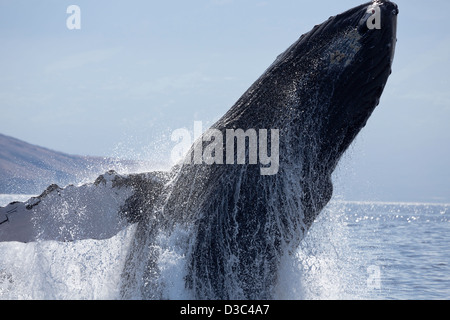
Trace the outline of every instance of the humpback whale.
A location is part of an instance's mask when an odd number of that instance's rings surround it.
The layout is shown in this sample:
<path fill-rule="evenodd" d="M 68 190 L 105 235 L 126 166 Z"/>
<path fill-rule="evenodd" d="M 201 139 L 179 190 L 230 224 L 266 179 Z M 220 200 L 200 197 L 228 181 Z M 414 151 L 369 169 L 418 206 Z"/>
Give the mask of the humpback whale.
<path fill-rule="evenodd" d="M 363 127 L 378 104 L 391 70 L 396 42 L 397 5 L 387 0 L 377 0 L 356 7 L 330 18 L 302 36 L 277 58 L 273 63 L 211 129 L 224 135 L 231 129 L 253 130 L 276 129 L 279 134 L 278 148 L 279 154 L 277 174 L 261 175 L 260 167 L 250 163 L 227 165 L 225 159 L 211 163 L 191 161 L 197 145 L 206 146 L 211 139 L 207 132 L 196 141 L 187 155 L 188 159 L 173 168 L 158 200 L 148 205 L 146 213 L 138 225 L 133 244 L 123 271 L 122 297 L 131 298 L 137 286 L 140 291 L 140 298 L 158 298 L 158 259 L 157 238 L 160 233 L 170 234 L 180 229 L 185 230 L 185 238 L 178 241 L 186 246 L 186 269 L 185 284 L 196 299 L 272 299 L 281 257 L 294 251 L 318 215 L 331 198 L 333 190 L 331 175 L 343 154 Z M 267 146 L 273 144 L 275 140 L 268 139 Z M 223 151 L 229 146 L 223 141 Z"/>

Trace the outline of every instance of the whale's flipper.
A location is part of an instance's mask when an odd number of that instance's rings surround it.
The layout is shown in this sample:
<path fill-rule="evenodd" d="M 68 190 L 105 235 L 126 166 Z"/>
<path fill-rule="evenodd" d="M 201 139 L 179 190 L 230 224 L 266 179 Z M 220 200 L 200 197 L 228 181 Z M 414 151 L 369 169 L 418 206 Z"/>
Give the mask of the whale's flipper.
<path fill-rule="evenodd" d="M 72 241 L 89 238 L 94 239 L 103 239 L 110 238 L 129 225 L 140 221 L 143 214 L 159 195 L 169 175 L 165 172 L 154 172 L 138 174 L 120 175 L 112 170 L 96 178 L 95 182 L 79 186 L 69 186 L 62 188 L 56 185 L 51 185 L 40 195 L 25 202 L 14 202 L 4 207 L 0 207 L 0 242 L 8 241 L 29 242 L 40 240 Z"/>

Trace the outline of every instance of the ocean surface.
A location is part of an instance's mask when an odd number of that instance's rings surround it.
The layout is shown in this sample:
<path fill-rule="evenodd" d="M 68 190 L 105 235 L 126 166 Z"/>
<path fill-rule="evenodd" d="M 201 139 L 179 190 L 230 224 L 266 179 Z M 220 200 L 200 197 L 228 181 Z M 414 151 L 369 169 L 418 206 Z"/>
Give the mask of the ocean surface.
<path fill-rule="evenodd" d="M 450 299 L 450 204 L 413 203 L 351 202 L 333 200 L 320 215 L 294 256 L 283 260 L 279 276 L 277 299 L 399 299 L 403 300 L 416 299 L 437 300 Z M 130 240 L 135 228 L 131 226 L 108 240 L 85 240 L 66 243 L 47 241 L 32 243 L 0 243 L 0 299 L 119 299 L 120 275 Z M 189 299 L 190 295 L 184 287 L 183 278 L 186 258 L 177 250 L 166 247 L 161 253 L 161 282 L 166 288 L 166 299 Z M 23 201 L 31 196 L 11 195 L 0 195 L 0 207 L 14 200 Z"/>

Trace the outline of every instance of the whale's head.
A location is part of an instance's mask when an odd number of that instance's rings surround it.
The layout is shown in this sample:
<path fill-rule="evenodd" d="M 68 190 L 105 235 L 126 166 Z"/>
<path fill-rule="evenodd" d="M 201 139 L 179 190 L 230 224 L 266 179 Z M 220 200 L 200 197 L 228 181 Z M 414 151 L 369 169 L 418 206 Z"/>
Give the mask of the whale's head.
<path fill-rule="evenodd" d="M 344 152 L 364 126 L 375 108 L 379 103 L 381 95 L 391 71 L 396 42 L 396 29 L 398 9 L 397 5 L 389 1 L 376 1 L 353 9 L 334 18 L 343 22 L 334 24 L 332 28 L 348 30 L 340 44 L 330 46 L 329 56 L 330 64 L 330 69 L 334 68 L 333 63 L 342 69 L 336 72 L 337 80 L 332 82 L 334 87 L 326 115 L 327 120 L 322 128 L 321 135 L 322 143 L 319 157 L 321 160 L 332 159 L 329 164 L 331 171 L 335 167 L 340 156 Z"/>
<path fill-rule="evenodd" d="M 313 117 L 319 117 L 315 140 L 317 155 L 316 162 L 326 165 L 329 171 L 333 171 L 340 157 L 365 125 L 370 116 L 378 104 L 391 70 L 395 50 L 397 17 L 399 11 L 397 5 L 389 1 L 375 1 L 354 8 L 332 18 L 311 31 L 308 35 L 308 42 L 313 50 L 317 50 L 315 65 L 317 69 L 312 68 L 310 85 L 314 85 L 319 87 L 317 91 L 319 95 L 315 109 L 309 111 L 315 113 Z"/>
<path fill-rule="evenodd" d="M 280 171 L 287 162 L 287 168 L 295 161 L 301 163 L 302 202 L 304 206 L 305 215 L 310 223 L 329 200 L 332 194 L 331 175 L 343 154 L 366 123 L 378 104 L 391 70 L 396 42 L 396 30 L 398 10 L 397 5 L 389 1 L 374 1 L 356 7 L 329 19 L 302 36 L 275 61 L 258 83 L 268 88 L 277 88 L 277 90 L 265 90 L 266 96 L 260 100 L 271 101 L 274 118 L 281 116 L 277 124 L 281 129 L 280 134 Z"/>

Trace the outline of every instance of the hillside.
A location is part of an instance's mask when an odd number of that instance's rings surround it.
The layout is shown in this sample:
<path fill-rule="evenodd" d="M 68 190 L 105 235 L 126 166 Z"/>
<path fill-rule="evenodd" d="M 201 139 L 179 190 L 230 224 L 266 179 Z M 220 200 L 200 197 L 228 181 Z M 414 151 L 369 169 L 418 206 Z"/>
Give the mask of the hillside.
<path fill-rule="evenodd" d="M 39 194 L 51 184 L 57 184 L 62 186 L 79 183 L 95 177 L 111 169 L 122 172 L 125 167 L 129 171 L 138 168 L 140 164 L 134 161 L 120 160 L 109 158 L 80 156 L 67 154 L 27 143 L 18 139 L 0 134 L 0 193 L 31 194 Z"/>

